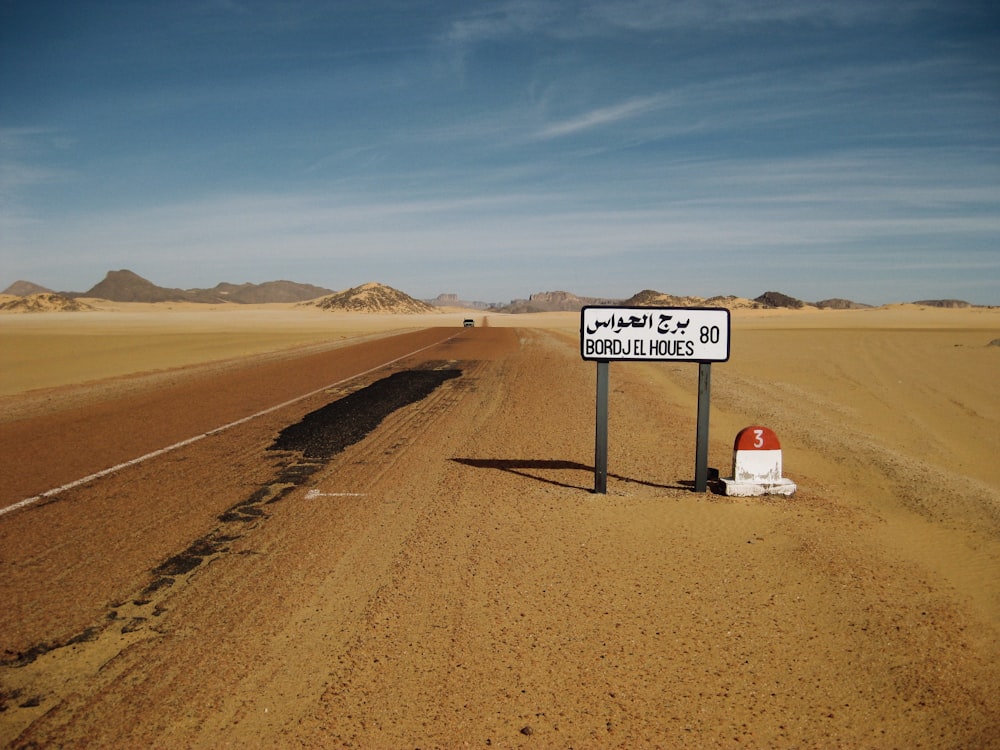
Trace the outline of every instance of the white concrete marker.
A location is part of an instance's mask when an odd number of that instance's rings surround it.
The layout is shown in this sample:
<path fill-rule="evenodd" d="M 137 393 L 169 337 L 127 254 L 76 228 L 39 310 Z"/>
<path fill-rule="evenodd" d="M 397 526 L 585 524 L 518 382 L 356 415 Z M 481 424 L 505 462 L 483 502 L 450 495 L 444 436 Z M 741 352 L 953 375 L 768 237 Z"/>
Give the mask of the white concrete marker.
<path fill-rule="evenodd" d="M 797 486 L 790 480 L 782 477 L 782 460 L 780 444 L 775 433 L 768 428 L 754 425 L 745 428 L 738 433 L 734 443 L 733 477 L 722 479 L 726 495 L 743 497 L 770 494 L 793 495 Z"/>

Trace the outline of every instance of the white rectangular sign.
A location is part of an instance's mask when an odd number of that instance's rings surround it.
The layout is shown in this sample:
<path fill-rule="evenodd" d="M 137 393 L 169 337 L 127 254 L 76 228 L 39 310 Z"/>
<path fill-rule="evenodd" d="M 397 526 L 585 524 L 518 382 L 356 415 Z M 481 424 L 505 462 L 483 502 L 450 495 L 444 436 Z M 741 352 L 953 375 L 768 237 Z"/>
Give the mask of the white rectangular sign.
<path fill-rule="evenodd" d="M 649 360 L 654 361 L 685 361 L 700 362 L 727 361 L 729 357 L 730 311 L 724 308 L 671 308 L 586 306 L 581 309 L 581 354 L 584 360 L 607 361 Z"/>

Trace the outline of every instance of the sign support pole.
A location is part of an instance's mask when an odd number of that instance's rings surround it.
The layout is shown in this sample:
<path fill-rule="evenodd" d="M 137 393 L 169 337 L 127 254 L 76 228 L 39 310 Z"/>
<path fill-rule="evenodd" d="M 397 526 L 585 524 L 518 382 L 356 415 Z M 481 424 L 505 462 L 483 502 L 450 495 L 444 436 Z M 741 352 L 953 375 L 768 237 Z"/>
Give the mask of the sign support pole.
<path fill-rule="evenodd" d="M 696 460 L 695 475 L 695 492 L 705 492 L 707 488 L 708 460 L 709 411 L 711 378 L 711 362 L 699 362 L 699 371 Z"/>
<path fill-rule="evenodd" d="M 597 361 L 597 370 L 596 419 L 595 454 L 595 485 L 594 492 L 600 494 L 607 493 L 608 420 L 609 366 L 609 361 Z"/>

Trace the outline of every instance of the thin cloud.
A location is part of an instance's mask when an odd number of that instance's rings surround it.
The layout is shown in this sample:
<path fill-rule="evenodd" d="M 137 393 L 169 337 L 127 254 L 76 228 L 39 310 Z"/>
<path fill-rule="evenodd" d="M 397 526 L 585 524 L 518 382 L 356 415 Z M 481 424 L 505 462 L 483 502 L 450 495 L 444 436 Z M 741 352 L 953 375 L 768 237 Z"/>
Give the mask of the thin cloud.
<path fill-rule="evenodd" d="M 450 22 L 443 37 L 450 43 L 463 46 L 527 35 L 541 35 L 557 39 L 599 38 L 627 32 L 648 33 L 661 31 L 720 30 L 778 24 L 855 26 L 867 24 L 900 24 L 918 14 L 939 9 L 932 0 L 758 0 L 742 0 L 738 2 L 708 2 L 700 0 L 588 0 L 558 4 L 549 0 L 512 0 L 464 13 Z"/>
<path fill-rule="evenodd" d="M 573 118 L 552 124 L 542 129 L 536 134 L 537 138 L 543 140 L 567 136 L 586 130 L 636 118 L 653 111 L 660 109 L 667 104 L 669 98 L 663 95 L 635 98 L 617 105 L 595 109 Z"/>
<path fill-rule="evenodd" d="M 67 170 L 16 162 L 0 161 L 0 195 L 7 196 L 8 200 L 10 195 L 25 188 L 40 185 L 66 182 L 72 178 L 73 173 Z"/>
<path fill-rule="evenodd" d="M 465 45 L 537 32 L 549 27 L 557 17 L 557 6 L 550 2 L 539 2 L 535 0 L 513 0 L 464 14 L 450 22 L 445 35 L 447 41 L 454 44 Z"/>
<path fill-rule="evenodd" d="M 602 0 L 587 3 L 581 13 L 581 28 L 597 34 L 603 28 L 646 32 L 662 30 L 721 29 L 770 24 L 840 25 L 844 27 L 870 23 L 900 23 L 917 13 L 935 9 L 935 5 L 929 0 L 810 0 L 742 0 L 738 2 L 706 2 L 702 0 L 676 0 L 666 3 L 661 0 Z"/>

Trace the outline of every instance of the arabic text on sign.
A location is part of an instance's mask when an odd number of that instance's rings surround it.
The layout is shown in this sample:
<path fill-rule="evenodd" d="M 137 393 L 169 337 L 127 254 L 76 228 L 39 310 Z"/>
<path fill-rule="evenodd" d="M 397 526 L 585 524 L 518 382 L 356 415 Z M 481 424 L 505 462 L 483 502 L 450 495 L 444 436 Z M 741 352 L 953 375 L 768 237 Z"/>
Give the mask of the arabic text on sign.
<path fill-rule="evenodd" d="M 690 324 L 690 319 L 674 321 L 674 315 L 659 314 L 659 322 L 657 323 L 652 314 L 621 316 L 616 317 L 612 314 L 606 320 L 594 320 L 592 325 L 587 327 L 587 334 L 596 334 L 602 327 L 612 329 L 616 334 L 627 328 L 638 329 L 646 328 L 653 329 L 656 322 L 656 332 L 663 335 L 686 335 L 686 330 Z"/>

